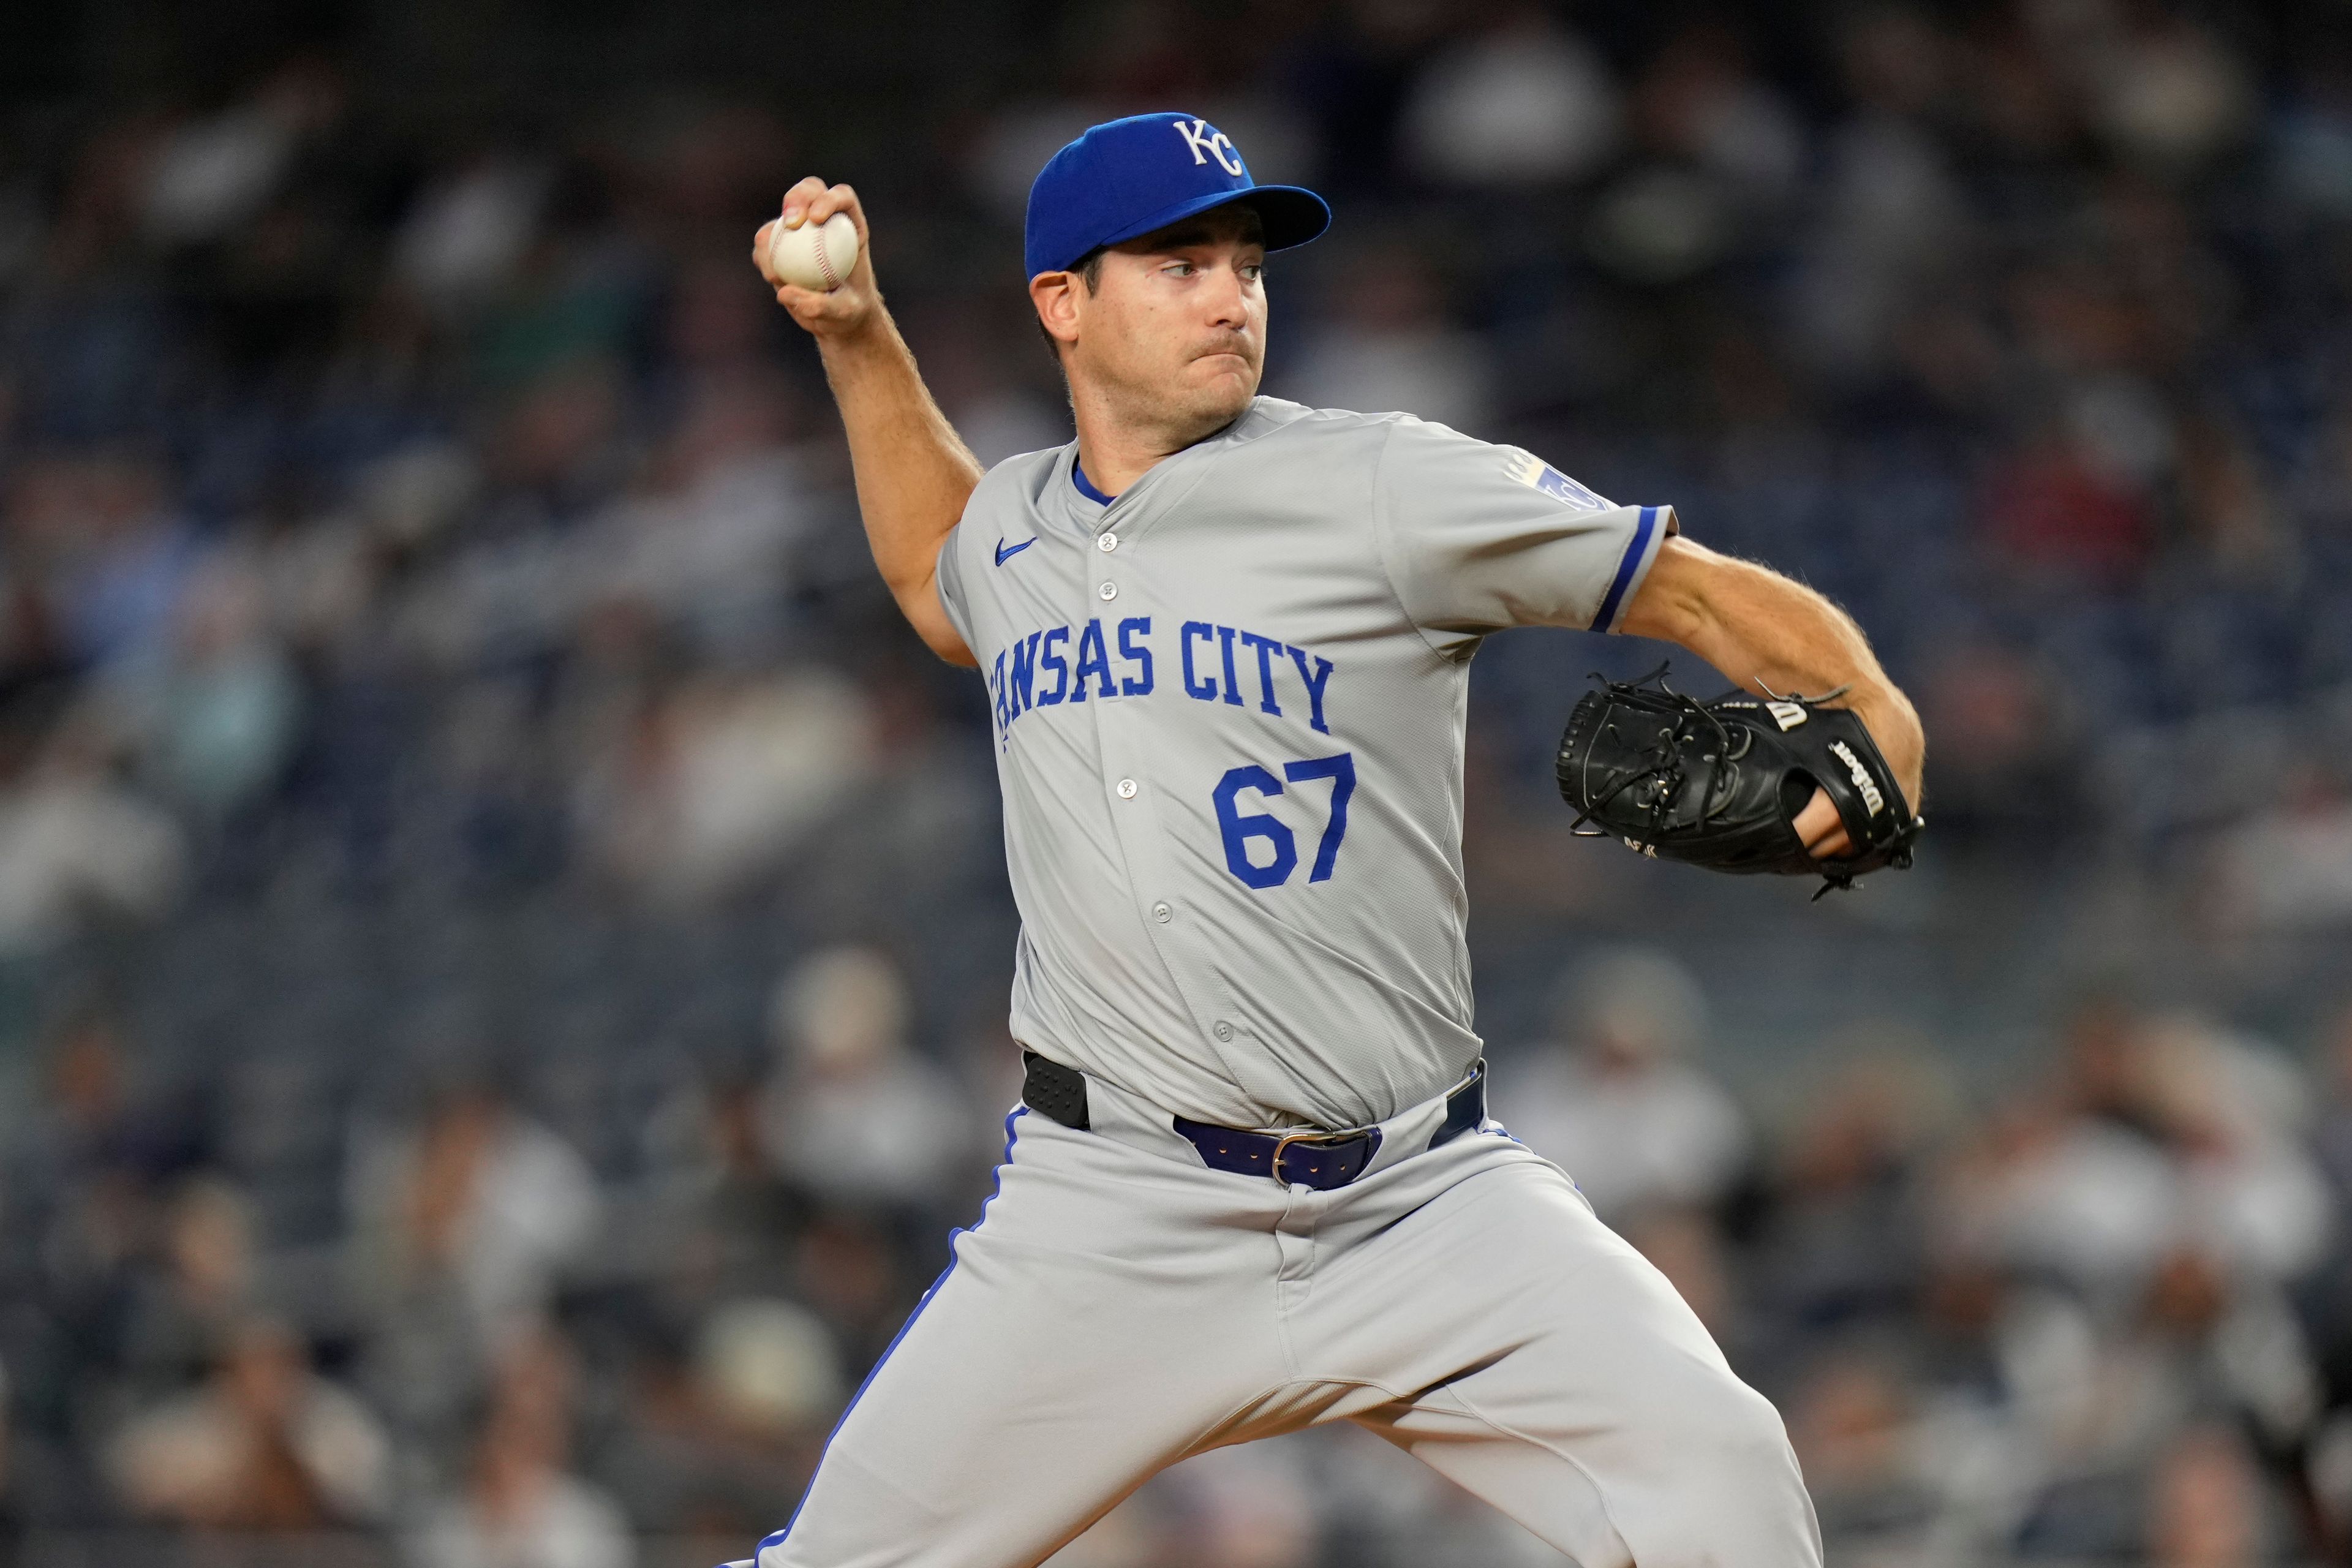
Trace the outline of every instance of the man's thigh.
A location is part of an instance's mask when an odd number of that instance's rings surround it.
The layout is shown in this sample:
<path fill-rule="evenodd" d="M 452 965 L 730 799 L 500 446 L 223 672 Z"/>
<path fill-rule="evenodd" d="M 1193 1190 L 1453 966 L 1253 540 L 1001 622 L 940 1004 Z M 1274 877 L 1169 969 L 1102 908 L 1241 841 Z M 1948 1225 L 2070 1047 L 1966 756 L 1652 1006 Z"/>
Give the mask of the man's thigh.
<path fill-rule="evenodd" d="M 762 1553 L 761 1568 L 1018 1568 L 1042 1560 L 1281 1374 L 1265 1296 L 1271 1248 L 1263 1239 L 1203 1222 L 1197 1173 L 1024 1113 L 981 1224 L 956 1238 L 955 1259 L 873 1373 L 832 1436 L 805 1500 L 782 1542 Z"/>
<path fill-rule="evenodd" d="M 1717 1563 L 1807 1568 L 1820 1561 L 1816 1527 L 1781 1422 L 1768 1402 L 1738 1380 L 1709 1335 L 1664 1276 L 1597 1219 L 1563 1173 L 1498 1135 L 1481 1132 L 1428 1156 L 1440 1163 L 1420 1179 L 1444 1184 L 1408 1215 L 1342 1242 L 1337 1266 L 1318 1275 L 1315 1346 L 1319 1370 L 1369 1379 L 1395 1397 L 1357 1418 L 1483 1497 L 1591 1568 Z"/>

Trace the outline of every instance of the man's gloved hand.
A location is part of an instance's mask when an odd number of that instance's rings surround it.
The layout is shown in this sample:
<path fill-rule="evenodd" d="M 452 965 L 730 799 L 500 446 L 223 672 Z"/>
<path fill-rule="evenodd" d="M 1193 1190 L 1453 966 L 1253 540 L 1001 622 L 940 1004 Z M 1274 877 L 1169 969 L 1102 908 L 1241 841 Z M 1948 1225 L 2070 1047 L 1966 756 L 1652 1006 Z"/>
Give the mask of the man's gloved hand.
<path fill-rule="evenodd" d="M 1907 868 L 1925 820 L 1916 816 L 1865 726 L 1856 713 L 1825 705 L 1841 694 L 1767 700 L 1735 692 L 1706 703 L 1670 689 L 1663 668 L 1637 682 L 1607 681 L 1579 701 L 1560 742 L 1556 772 L 1563 797 L 1578 811 L 1577 827 L 1620 838 L 1642 853 L 1727 872 L 1822 876 L 1828 887 L 1851 888 L 1858 876 L 1881 868 Z M 1794 824 L 1818 791 L 1829 798 L 1843 828 L 1847 852 L 1831 858 L 1814 855 Z"/>

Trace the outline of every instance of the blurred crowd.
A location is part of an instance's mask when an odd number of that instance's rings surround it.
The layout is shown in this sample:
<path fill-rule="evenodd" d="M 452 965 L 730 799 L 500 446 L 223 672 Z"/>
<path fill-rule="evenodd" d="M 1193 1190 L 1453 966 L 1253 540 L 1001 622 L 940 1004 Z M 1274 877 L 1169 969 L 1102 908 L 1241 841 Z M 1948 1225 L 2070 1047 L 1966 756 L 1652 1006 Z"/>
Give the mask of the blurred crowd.
<path fill-rule="evenodd" d="M 1068 418 L 1017 277 L 1020 206 L 1043 158 L 1093 120 L 1182 106 L 1227 130 L 1260 175 L 1325 189 L 1339 215 L 1329 237 L 1274 260 L 1270 394 L 1419 414 L 1527 447 L 1619 500 L 1675 502 L 1693 536 L 1794 570 L 1854 610 L 1928 721 L 1930 865 L 1811 921 L 1565 839 L 1546 757 L 1585 669 L 1631 673 L 1653 651 L 1538 633 L 1501 638 L 1478 661 L 1468 846 L 1501 1113 L 1664 1268 L 1791 1423 L 1839 1562 L 2155 1559 L 2206 1568 L 2352 1552 L 2352 1026 L 2340 1020 L 2352 916 L 2352 24 L 2332 10 L 2114 0 L 1722 9 L 1355 1 L 1021 7 L 975 0 L 915 28 L 956 39 L 898 56 L 845 21 L 828 79 L 749 77 L 715 12 L 415 7 L 361 27 L 265 30 L 103 81 L 21 64 L 77 24 L 28 33 L 0 123 L 0 1551 L 53 1563 L 73 1540 L 284 1536 L 439 1568 L 578 1568 L 732 1555 L 787 1517 L 832 1421 L 982 1197 L 1015 1063 L 1002 1021 L 1012 939 L 982 700 L 916 646 L 870 574 L 822 376 L 750 270 L 749 236 L 800 174 L 852 180 L 867 199 L 879 277 L 947 412 L 984 460 L 1067 439 Z M 1101 1565 L 1541 1563 L 1524 1541 L 1377 1446 L 1332 1440 L 1213 1456 L 1153 1486 L 1071 1552 Z M 573 78 L 484 70 L 554 50 Z"/>

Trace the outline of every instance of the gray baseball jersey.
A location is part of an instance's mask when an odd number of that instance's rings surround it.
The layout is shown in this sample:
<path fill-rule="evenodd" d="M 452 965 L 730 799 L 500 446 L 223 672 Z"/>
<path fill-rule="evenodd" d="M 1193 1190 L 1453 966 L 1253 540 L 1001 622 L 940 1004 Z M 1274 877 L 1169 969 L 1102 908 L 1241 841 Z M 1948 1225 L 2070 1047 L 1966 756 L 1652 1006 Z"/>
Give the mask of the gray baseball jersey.
<path fill-rule="evenodd" d="M 1011 1032 L 1030 1047 L 1184 1116 L 1231 1126 L 1367 1126 L 1444 1092 L 1476 1059 L 1460 846 L 1468 659 L 1486 633 L 1525 624 L 1615 629 L 1675 520 L 1669 508 L 1612 505 L 1529 454 L 1404 416 L 1319 411 L 1262 396 L 1226 431 L 1161 462 L 1106 506 L 1075 484 L 1076 445 L 1008 459 L 985 476 L 938 558 L 940 599 L 987 677 L 998 748 L 1011 881 L 1022 919 Z"/>

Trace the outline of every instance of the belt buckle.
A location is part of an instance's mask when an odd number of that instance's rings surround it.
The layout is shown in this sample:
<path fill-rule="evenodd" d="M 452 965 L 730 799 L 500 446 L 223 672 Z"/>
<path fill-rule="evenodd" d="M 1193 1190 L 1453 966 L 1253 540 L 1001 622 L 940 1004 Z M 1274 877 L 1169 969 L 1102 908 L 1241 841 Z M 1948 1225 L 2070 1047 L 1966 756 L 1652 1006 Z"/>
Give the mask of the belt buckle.
<path fill-rule="evenodd" d="M 1292 1144 L 1301 1142 L 1336 1148 L 1349 1139 L 1361 1136 L 1360 1132 L 1338 1132 L 1317 1130 L 1286 1132 L 1278 1136 L 1270 1163 L 1269 1173 L 1277 1183 L 1287 1185 L 1281 1174 L 1281 1164 L 1287 1148 Z"/>

